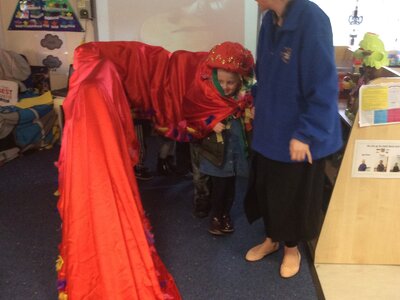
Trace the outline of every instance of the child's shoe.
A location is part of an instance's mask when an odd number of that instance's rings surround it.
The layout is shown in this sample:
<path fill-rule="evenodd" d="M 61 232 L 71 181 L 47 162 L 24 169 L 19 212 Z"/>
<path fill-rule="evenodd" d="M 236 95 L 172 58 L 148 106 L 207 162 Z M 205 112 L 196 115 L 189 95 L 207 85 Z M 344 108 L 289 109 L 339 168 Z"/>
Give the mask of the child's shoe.
<path fill-rule="evenodd" d="M 234 232 L 234 228 L 233 223 L 229 215 L 223 215 L 221 219 L 221 231 L 224 233 L 230 233 Z"/>
<path fill-rule="evenodd" d="M 210 223 L 209 227 L 208 232 L 214 235 L 224 235 L 224 233 L 222 230 L 222 223 L 220 219 L 216 217 L 213 217 L 210 222 Z"/>

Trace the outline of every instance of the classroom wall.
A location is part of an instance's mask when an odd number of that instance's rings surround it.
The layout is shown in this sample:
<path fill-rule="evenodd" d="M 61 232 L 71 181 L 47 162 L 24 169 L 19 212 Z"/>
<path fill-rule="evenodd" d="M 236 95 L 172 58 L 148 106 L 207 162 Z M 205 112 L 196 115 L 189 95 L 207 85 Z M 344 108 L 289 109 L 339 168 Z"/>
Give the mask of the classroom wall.
<path fill-rule="evenodd" d="M 87 28 L 86 32 L 66 32 L 44 31 L 11 31 L 7 30 L 19 0 L 0 0 L 0 47 L 5 49 L 14 51 L 18 53 L 24 54 L 27 58 L 31 65 L 43 65 L 41 61 L 49 55 L 57 56 L 62 62 L 61 67 L 52 71 L 50 76 L 52 89 L 64 88 L 67 84 L 68 67 L 73 61 L 73 53 L 75 48 L 85 41 L 93 41 L 94 37 L 92 21 L 81 21 L 82 27 Z M 40 41 L 49 33 L 58 36 L 63 42 L 60 49 L 50 50 L 41 46 Z M 76 15 L 77 13 L 77 0 L 70 0 L 70 4 L 74 9 Z"/>
<path fill-rule="evenodd" d="M 199 51 L 207 51 L 216 44 L 225 41 L 232 41 L 242 43 L 254 53 L 256 44 L 258 13 L 258 7 L 256 1 L 242 0 L 135 0 L 133 5 L 131 0 L 96 0 L 96 14 L 98 18 L 98 30 L 99 40 L 109 41 L 126 40 L 136 40 L 163 47 L 170 51 L 180 50 Z"/>
<path fill-rule="evenodd" d="M 9 50 L 24 54 L 32 65 L 43 65 L 41 61 L 49 55 L 57 56 L 62 62 L 61 67 L 51 71 L 51 86 L 53 90 L 67 86 L 68 67 L 73 61 L 73 50 L 82 43 L 97 40 L 103 41 L 120 40 L 137 40 L 156 45 L 162 46 L 171 51 L 182 49 L 197 51 L 207 51 L 217 43 L 228 40 L 242 43 L 255 54 L 256 45 L 258 14 L 258 7 L 256 1 L 230 0 L 134 0 L 92 0 L 96 9 L 93 12 L 96 17 L 94 21 L 81 20 L 81 25 L 88 30 L 84 33 L 80 32 L 28 31 L 11 31 L 7 30 L 19 0 L 0 0 L 0 47 Z M 40 41 L 49 33 L 58 36 L 63 42 L 60 49 L 50 50 L 41 46 Z M 80 0 L 69 0 L 77 16 L 78 14 L 78 5 Z"/>

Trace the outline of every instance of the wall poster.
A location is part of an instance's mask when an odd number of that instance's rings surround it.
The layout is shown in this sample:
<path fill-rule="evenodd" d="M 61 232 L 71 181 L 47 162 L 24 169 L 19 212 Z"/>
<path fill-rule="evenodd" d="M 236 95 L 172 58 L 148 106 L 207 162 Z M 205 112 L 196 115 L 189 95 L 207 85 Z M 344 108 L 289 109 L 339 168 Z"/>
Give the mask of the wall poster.
<path fill-rule="evenodd" d="M 16 9 L 9 25 L 8 30 L 33 30 L 56 31 L 65 31 L 82 32 L 84 31 L 71 6 L 68 0 L 22 0 L 18 2 Z"/>

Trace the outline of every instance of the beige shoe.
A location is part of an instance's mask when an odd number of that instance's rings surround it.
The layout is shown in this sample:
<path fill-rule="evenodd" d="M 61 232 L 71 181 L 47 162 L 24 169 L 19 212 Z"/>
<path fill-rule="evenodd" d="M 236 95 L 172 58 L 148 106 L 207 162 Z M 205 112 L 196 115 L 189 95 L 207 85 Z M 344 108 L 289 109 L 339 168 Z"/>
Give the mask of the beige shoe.
<path fill-rule="evenodd" d="M 289 278 L 295 276 L 299 271 L 300 270 L 301 258 L 300 252 L 298 251 L 294 254 L 290 254 L 286 253 L 286 248 L 283 260 L 280 269 L 280 273 L 281 277 L 285 278 Z"/>
<path fill-rule="evenodd" d="M 274 242 L 269 238 L 267 238 L 263 243 L 256 246 L 250 249 L 247 253 L 245 257 L 246 260 L 251 262 L 260 260 L 266 256 L 278 250 L 279 248 L 279 244 L 278 242 Z"/>

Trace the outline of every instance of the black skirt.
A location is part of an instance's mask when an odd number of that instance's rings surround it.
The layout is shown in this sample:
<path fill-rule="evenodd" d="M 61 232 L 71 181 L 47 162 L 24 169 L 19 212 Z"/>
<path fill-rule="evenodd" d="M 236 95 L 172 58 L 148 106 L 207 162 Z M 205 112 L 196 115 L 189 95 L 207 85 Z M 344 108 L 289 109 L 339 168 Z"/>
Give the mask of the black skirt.
<path fill-rule="evenodd" d="M 305 162 L 293 163 L 287 163 L 271 160 L 258 153 L 254 153 L 252 160 L 249 182 L 249 188 L 245 200 L 245 211 L 250 224 L 259 218 L 263 218 L 264 222 L 266 236 L 271 238 L 276 241 L 292 241 L 297 242 L 311 240 L 318 236 L 322 220 L 322 204 L 323 200 L 325 159 L 320 159 L 315 161 L 311 164 Z"/>

